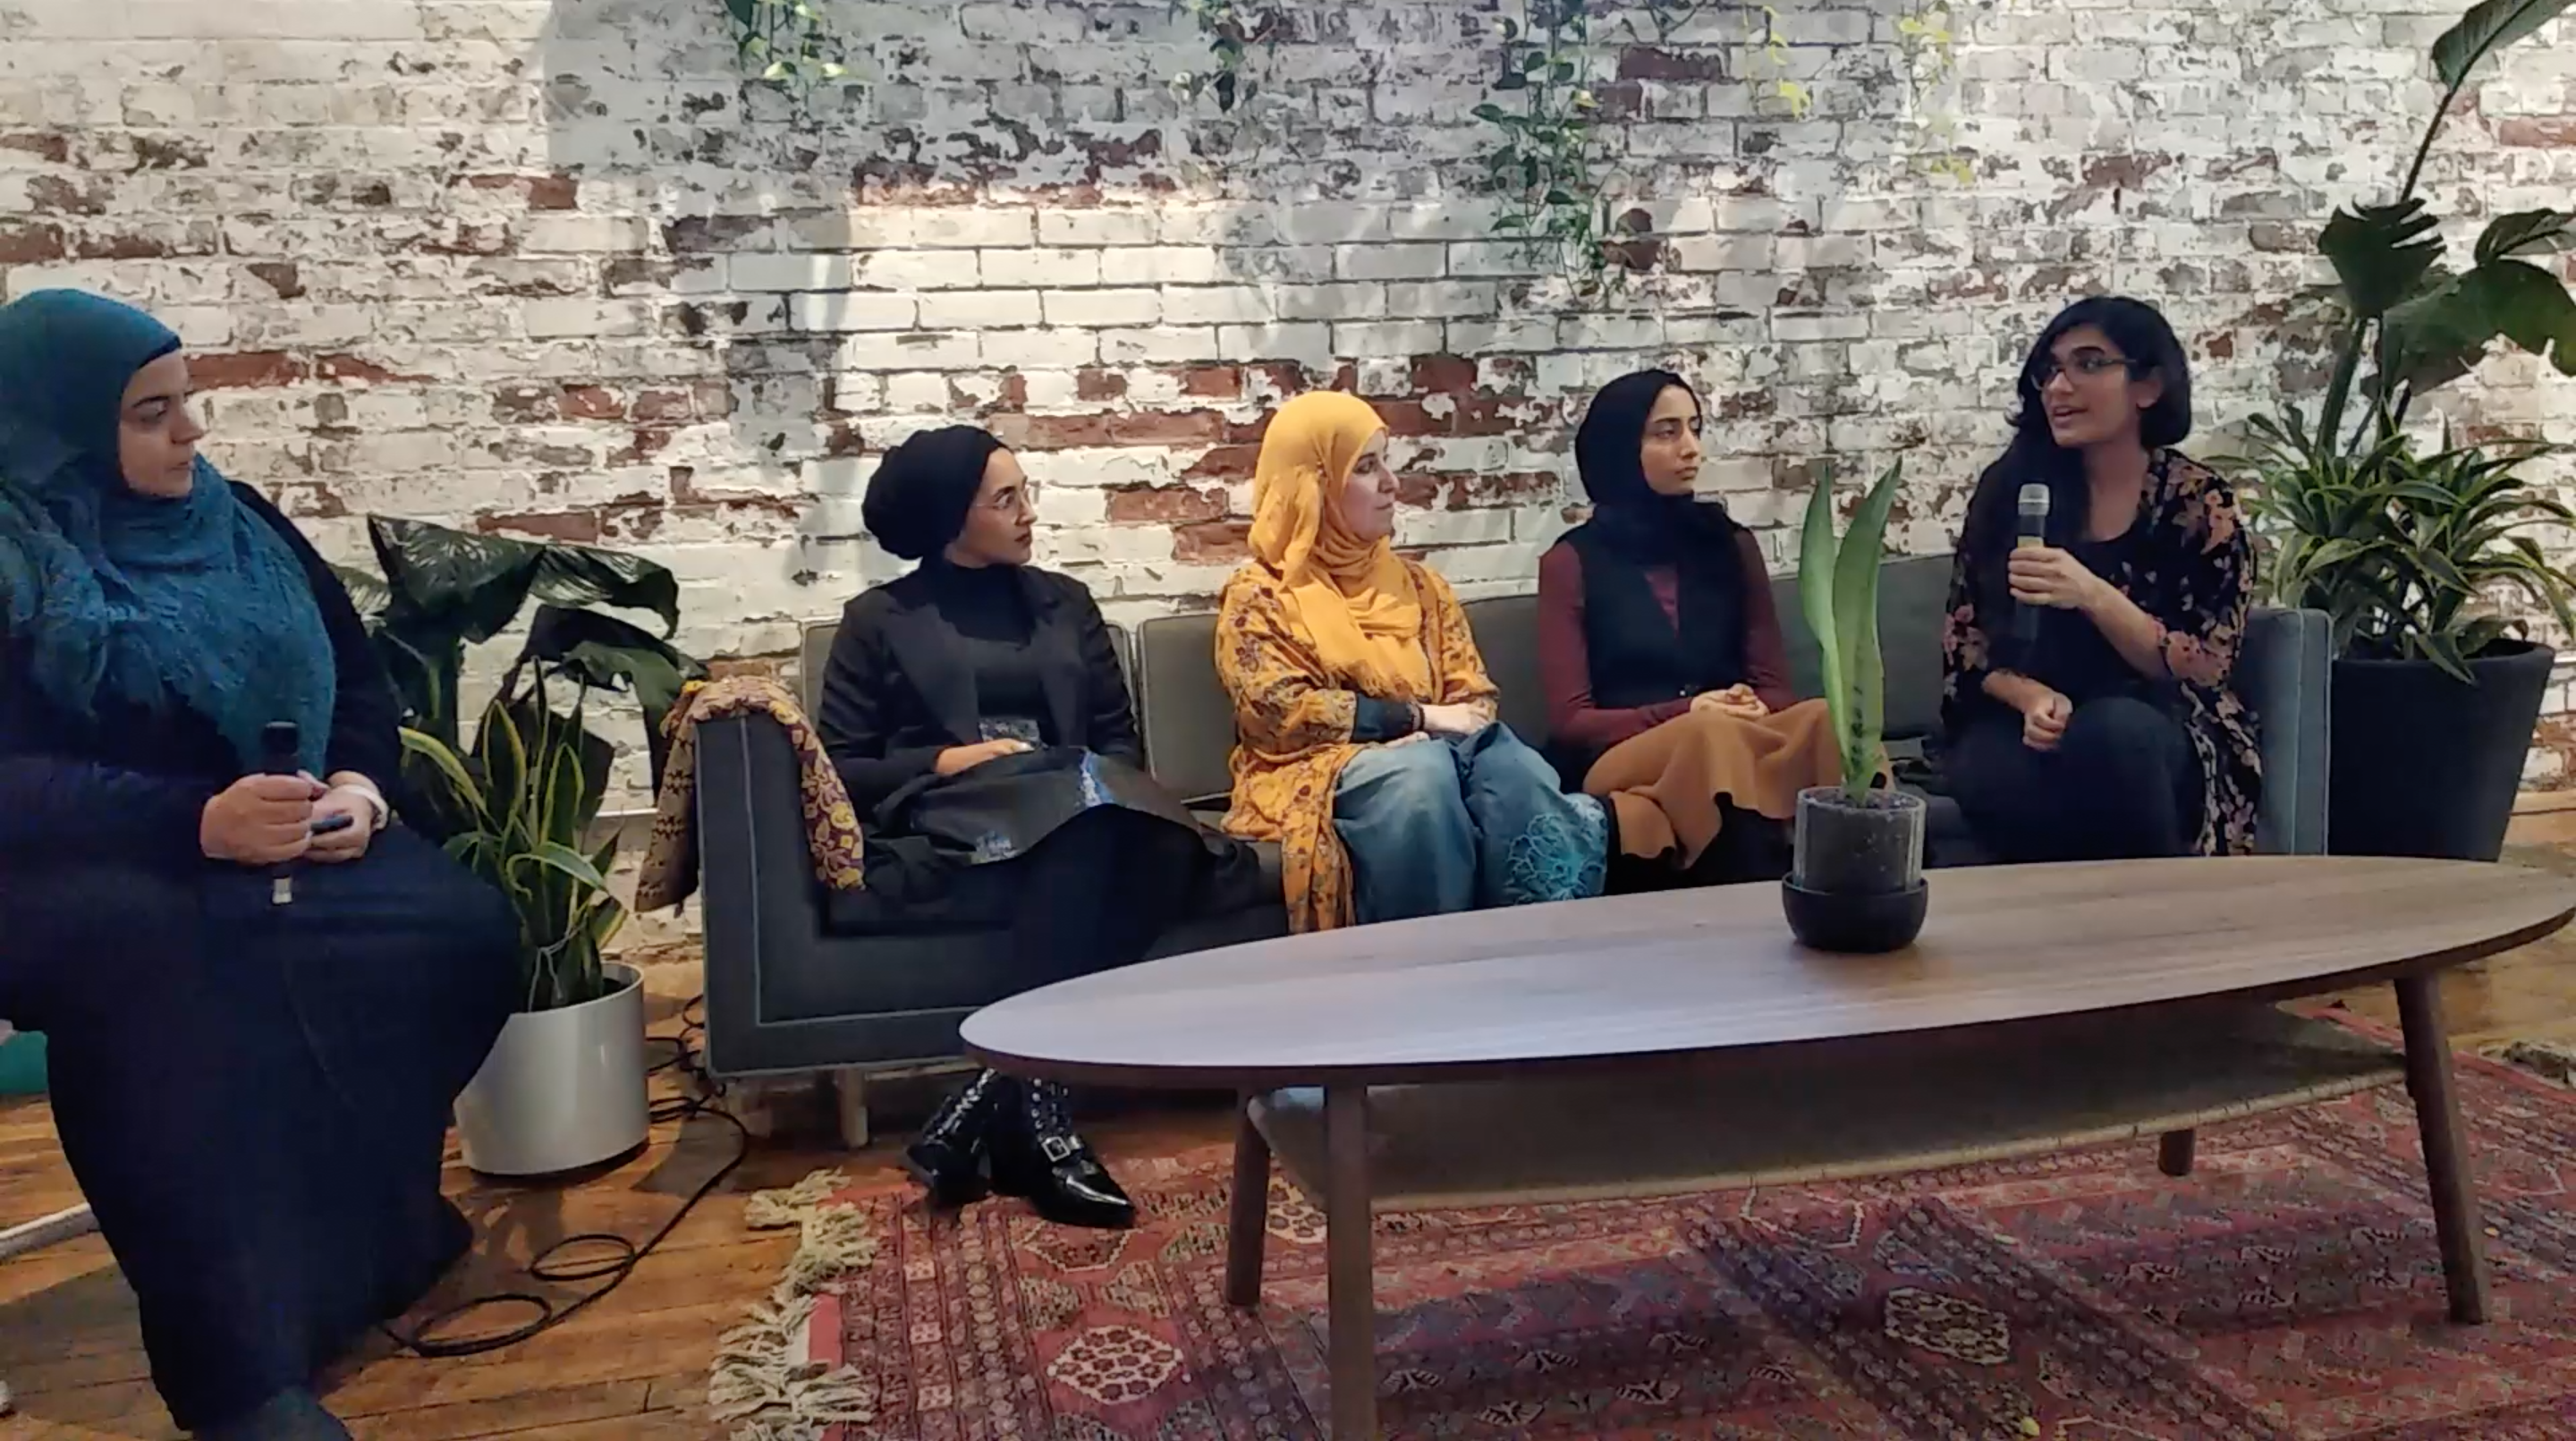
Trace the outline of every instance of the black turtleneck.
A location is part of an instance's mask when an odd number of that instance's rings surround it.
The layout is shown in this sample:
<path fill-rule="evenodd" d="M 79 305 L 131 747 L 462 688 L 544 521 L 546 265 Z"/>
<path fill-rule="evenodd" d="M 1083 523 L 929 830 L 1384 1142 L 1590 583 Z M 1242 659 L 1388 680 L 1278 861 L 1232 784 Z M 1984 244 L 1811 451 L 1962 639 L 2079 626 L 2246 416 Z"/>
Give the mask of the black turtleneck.
<path fill-rule="evenodd" d="M 933 559 L 922 568 L 939 617 L 959 637 L 959 655 L 974 676 L 981 739 L 1014 738 L 1038 745 L 1057 745 L 1061 739 L 1053 734 L 1042 674 L 1031 646 L 1035 625 L 1025 582 L 1018 568 L 1006 566 L 963 567 Z"/>

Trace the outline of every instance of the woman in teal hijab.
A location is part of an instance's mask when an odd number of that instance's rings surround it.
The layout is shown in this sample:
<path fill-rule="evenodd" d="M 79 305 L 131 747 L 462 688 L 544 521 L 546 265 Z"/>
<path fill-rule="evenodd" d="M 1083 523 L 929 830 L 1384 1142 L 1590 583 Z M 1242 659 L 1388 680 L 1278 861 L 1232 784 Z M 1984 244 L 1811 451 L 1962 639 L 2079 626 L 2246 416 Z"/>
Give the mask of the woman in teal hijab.
<path fill-rule="evenodd" d="M 385 797 L 400 761 L 394 696 L 348 597 L 294 526 L 256 492 L 228 482 L 202 456 L 178 337 L 137 309 L 76 291 L 43 291 L 0 308 L 0 1017 L 48 1036 L 53 1110 L 66 1155 L 137 1298 L 155 1383 L 180 1427 L 216 1441 L 335 1441 L 348 1435 L 309 1390 L 317 1370 L 420 1296 L 468 1244 L 466 1223 L 438 1190 L 449 1106 L 491 1045 L 511 1005 L 516 928 L 506 904 L 394 817 Z"/>

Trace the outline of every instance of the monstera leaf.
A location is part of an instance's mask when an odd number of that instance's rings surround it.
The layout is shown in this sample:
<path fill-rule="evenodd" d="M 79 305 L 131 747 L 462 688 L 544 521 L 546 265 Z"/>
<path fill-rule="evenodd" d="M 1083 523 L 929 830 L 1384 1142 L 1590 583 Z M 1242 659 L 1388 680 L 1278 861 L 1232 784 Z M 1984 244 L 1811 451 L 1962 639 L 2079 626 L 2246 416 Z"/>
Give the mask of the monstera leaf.
<path fill-rule="evenodd" d="M 2318 247 L 2333 262 L 2349 309 L 2358 317 L 2377 318 L 2415 293 L 2428 270 L 2439 260 L 2443 247 L 2435 220 L 2420 199 L 2410 198 L 2394 205 L 2351 207 L 2337 212 L 2321 234 Z"/>
<path fill-rule="evenodd" d="M 658 787 L 668 749 L 663 723 L 689 681 L 704 678 L 705 667 L 647 632 L 614 616 L 544 604 L 533 618 L 524 659 L 550 667 L 586 687 L 631 692 L 642 711 L 654 785 Z"/>
<path fill-rule="evenodd" d="M 2547 253 L 2565 244 L 2573 217 L 2563 211 L 2532 211 L 2499 217 L 2483 234 L 2476 248 L 2476 265 L 2387 313 L 2384 353 L 2387 372 L 2381 382 L 2403 381 L 2418 394 L 2460 377 L 2476 365 L 2497 338 L 2549 359 L 2564 374 L 2576 375 L 2576 301 L 2555 273 L 2520 257 L 2528 253 Z"/>

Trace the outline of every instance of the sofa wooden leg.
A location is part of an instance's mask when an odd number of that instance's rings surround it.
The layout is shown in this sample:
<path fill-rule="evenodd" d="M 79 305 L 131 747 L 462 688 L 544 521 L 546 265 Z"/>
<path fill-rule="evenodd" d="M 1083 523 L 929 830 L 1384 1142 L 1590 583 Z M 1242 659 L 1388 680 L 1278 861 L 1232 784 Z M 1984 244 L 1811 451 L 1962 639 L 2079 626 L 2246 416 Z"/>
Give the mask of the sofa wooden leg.
<path fill-rule="evenodd" d="M 1258 1305 L 1262 1288 L 1272 1158 L 1269 1144 L 1252 1119 L 1249 1094 L 1241 1100 L 1229 1213 L 1225 1299 L 1236 1308 Z"/>
<path fill-rule="evenodd" d="M 2196 1143 L 2196 1132 L 2190 1128 L 2163 1133 L 2159 1145 L 2159 1168 L 2166 1176 L 2179 1178 L 2190 1176 L 2194 1166 Z"/>
<path fill-rule="evenodd" d="M 840 1140 L 845 1149 L 863 1150 L 871 1141 L 866 1099 L 866 1072 L 856 1068 L 842 1068 L 831 1073 L 831 1083 L 835 1093 L 837 1126 Z"/>

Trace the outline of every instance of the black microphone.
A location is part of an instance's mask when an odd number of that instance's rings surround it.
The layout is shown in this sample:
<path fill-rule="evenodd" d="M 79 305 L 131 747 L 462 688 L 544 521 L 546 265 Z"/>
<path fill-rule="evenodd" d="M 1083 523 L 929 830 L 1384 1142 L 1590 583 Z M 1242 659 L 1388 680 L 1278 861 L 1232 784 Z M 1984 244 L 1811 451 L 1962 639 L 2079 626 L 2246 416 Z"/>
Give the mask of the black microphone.
<path fill-rule="evenodd" d="M 2015 549 L 2044 546 L 2053 493 L 2045 483 L 2033 482 L 2022 486 L 2018 494 L 2018 524 Z M 2040 606 L 2016 602 L 2014 618 L 2014 638 L 2025 653 L 2037 642 L 2040 622 Z"/>
<path fill-rule="evenodd" d="M 262 772 L 270 775 L 293 776 L 299 774 L 300 727 L 293 721 L 275 721 L 264 726 L 261 734 Z M 272 869 L 272 906 L 291 905 L 294 899 L 291 863 L 281 863 Z"/>

